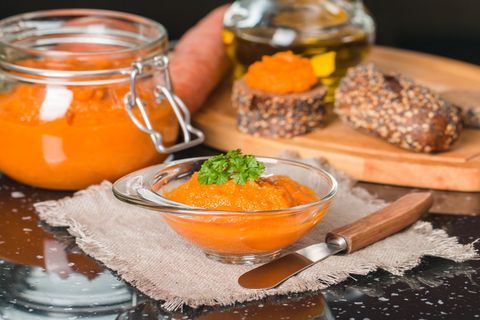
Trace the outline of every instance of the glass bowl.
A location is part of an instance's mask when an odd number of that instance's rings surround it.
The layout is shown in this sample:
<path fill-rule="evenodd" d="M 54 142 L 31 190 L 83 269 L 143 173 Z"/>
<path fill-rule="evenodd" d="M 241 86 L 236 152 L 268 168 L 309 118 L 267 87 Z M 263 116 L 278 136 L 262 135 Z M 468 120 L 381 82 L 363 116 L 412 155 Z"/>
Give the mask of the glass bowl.
<path fill-rule="evenodd" d="M 209 258 L 225 263 L 240 264 L 252 264 L 266 262 L 278 256 L 282 250 L 297 241 L 314 227 L 325 215 L 336 193 L 337 184 L 334 178 L 325 171 L 303 163 L 287 160 L 265 157 L 256 157 L 265 164 L 266 169 L 262 176 L 285 175 L 317 192 L 319 200 L 302 205 L 279 210 L 250 212 L 222 211 L 191 207 L 169 200 L 162 196 L 163 193 L 187 181 L 193 173 L 199 170 L 202 164 L 209 157 L 203 157 L 175 161 L 167 164 L 150 167 L 133 173 L 115 182 L 113 192 L 117 198 L 128 203 L 145 207 L 159 212 L 170 227 L 183 237 L 202 249 Z"/>

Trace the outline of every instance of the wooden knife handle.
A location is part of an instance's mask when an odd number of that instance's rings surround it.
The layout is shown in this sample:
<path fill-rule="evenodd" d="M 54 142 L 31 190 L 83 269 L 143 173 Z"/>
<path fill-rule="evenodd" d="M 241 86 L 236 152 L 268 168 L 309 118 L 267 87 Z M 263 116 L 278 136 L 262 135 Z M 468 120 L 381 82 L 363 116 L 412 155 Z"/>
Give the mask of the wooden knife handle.
<path fill-rule="evenodd" d="M 327 240 L 337 237 L 342 237 L 347 243 L 347 254 L 361 249 L 400 231 L 415 222 L 425 214 L 433 204 L 433 198 L 431 193 L 427 192 L 421 193 L 411 193 L 404 196 L 387 206 L 369 215 L 350 224 L 337 229 L 327 234 Z"/>

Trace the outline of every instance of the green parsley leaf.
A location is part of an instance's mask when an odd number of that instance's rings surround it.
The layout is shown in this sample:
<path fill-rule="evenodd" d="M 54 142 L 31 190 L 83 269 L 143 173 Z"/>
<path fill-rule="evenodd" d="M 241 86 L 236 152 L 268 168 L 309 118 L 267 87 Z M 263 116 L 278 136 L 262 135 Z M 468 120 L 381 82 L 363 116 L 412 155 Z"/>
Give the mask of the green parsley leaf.
<path fill-rule="evenodd" d="M 205 161 L 198 173 L 198 183 L 207 185 L 216 184 L 220 185 L 225 183 L 229 180 L 233 180 L 237 184 L 243 185 L 250 181 L 255 181 L 264 172 L 265 168 L 264 164 L 260 162 L 252 155 L 244 155 L 239 149 L 227 151 L 227 153 L 214 156 Z"/>

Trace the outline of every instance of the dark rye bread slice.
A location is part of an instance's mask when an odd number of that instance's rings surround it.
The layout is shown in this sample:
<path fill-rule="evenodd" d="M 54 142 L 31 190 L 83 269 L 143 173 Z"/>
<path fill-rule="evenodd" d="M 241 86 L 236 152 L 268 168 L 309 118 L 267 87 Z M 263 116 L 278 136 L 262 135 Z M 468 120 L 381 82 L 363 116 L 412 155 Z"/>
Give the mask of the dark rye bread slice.
<path fill-rule="evenodd" d="M 350 69 L 340 83 L 335 99 L 335 112 L 342 121 L 361 131 L 380 137 L 390 143 L 412 151 L 429 153 L 448 150 L 458 138 L 462 129 L 460 110 L 426 87 L 416 84 L 411 80 L 397 74 L 382 73 L 372 64 L 356 66 Z"/>
<path fill-rule="evenodd" d="M 478 91 L 450 91 L 442 92 L 441 95 L 442 97 L 450 102 L 454 105 L 460 108 L 462 115 L 462 120 L 465 127 L 480 129 L 480 90 Z"/>
<path fill-rule="evenodd" d="M 249 88 L 243 78 L 235 82 L 233 86 L 232 103 L 237 112 L 237 126 L 240 131 L 250 134 L 261 136 L 289 138 L 307 133 L 324 124 L 327 112 L 323 100 L 326 93 L 326 86 L 319 85 L 308 91 L 300 93 L 284 94 L 277 94 L 269 93 Z"/>

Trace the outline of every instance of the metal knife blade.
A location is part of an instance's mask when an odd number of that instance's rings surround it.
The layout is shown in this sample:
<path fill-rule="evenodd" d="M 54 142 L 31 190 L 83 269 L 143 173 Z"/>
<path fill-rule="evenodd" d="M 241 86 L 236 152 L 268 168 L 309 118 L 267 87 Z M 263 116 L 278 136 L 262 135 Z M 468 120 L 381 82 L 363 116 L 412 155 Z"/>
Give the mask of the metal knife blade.
<path fill-rule="evenodd" d="M 238 282 L 242 287 L 249 289 L 270 289 L 279 285 L 291 277 L 295 275 L 318 262 L 322 261 L 330 256 L 345 250 L 347 247 L 347 242 L 341 237 L 332 239 L 325 243 L 320 243 L 309 246 L 286 255 L 251 270 L 239 277 Z"/>

